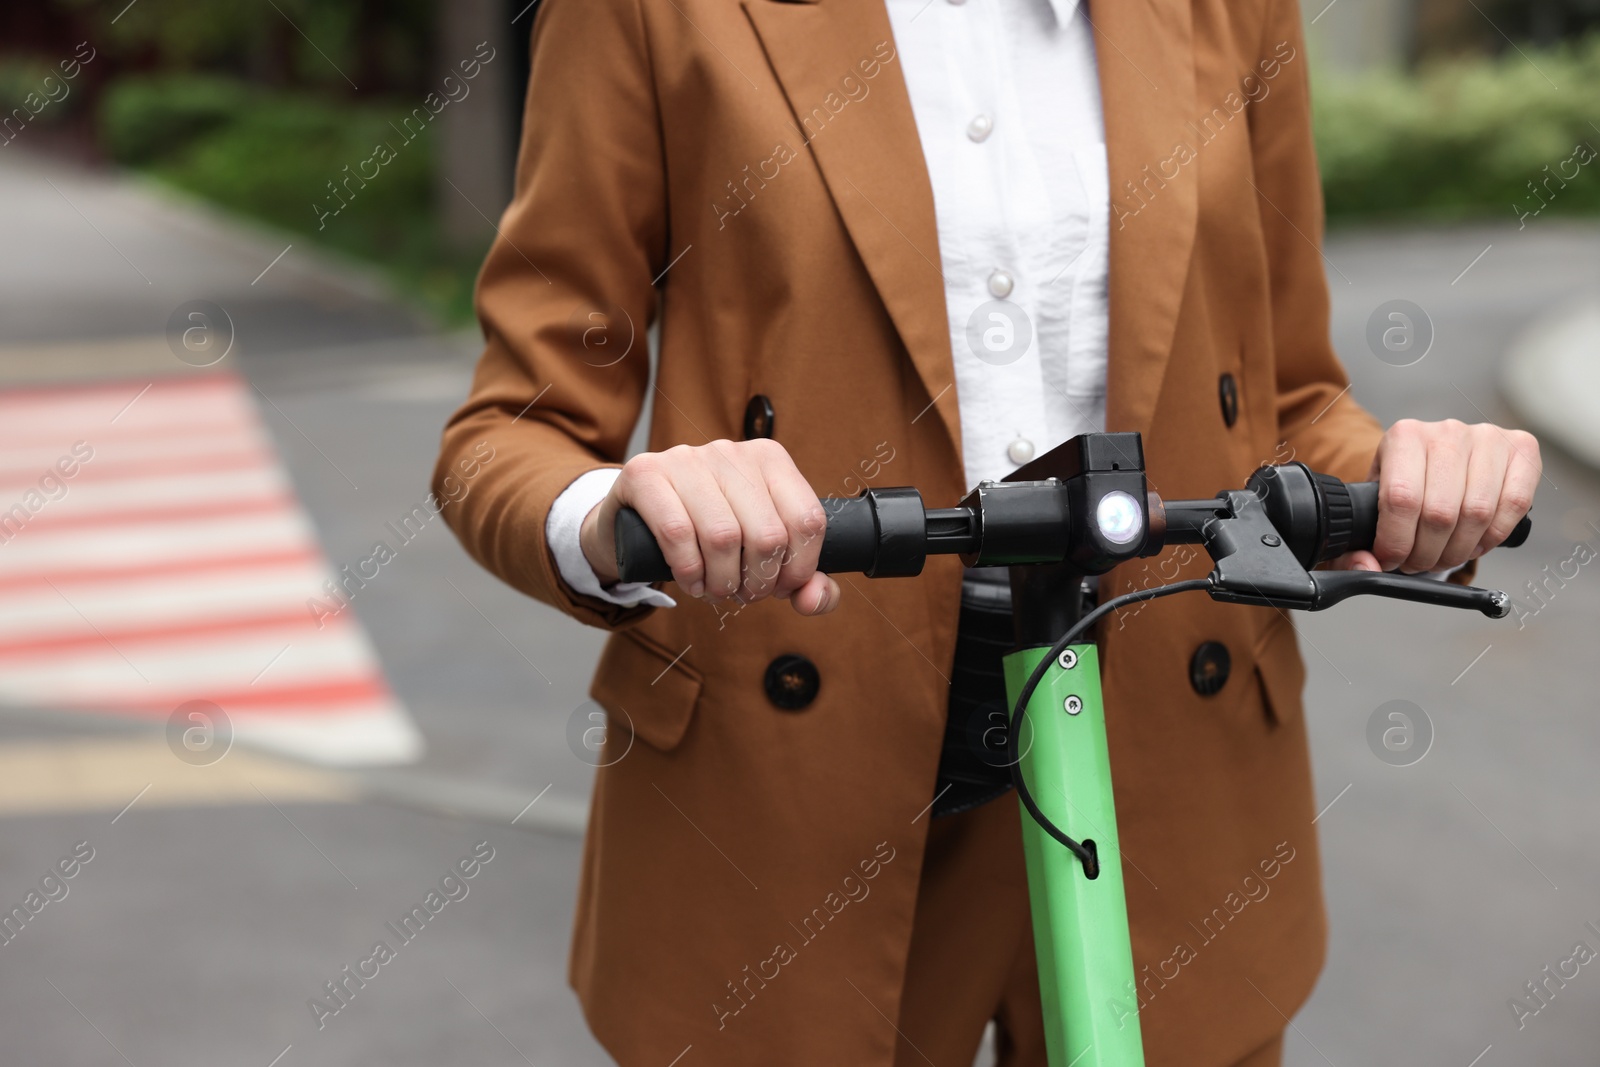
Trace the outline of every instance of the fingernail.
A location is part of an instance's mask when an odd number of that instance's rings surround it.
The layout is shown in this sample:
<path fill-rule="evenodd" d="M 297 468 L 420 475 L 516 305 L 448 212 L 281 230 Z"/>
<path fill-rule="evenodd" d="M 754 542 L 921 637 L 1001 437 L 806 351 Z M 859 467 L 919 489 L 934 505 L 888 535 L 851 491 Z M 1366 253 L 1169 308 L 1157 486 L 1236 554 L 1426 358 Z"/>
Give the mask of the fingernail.
<path fill-rule="evenodd" d="M 705 585 L 703 580 L 697 580 L 691 584 L 688 591 L 691 597 L 696 598 L 701 598 L 705 590 Z"/>
<path fill-rule="evenodd" d="M 1487 549 L 1481 545 L 1480 545 L 1472 551 L 1469 557 L 1469 560 L 1475 560 L 1484 555 Z"/>

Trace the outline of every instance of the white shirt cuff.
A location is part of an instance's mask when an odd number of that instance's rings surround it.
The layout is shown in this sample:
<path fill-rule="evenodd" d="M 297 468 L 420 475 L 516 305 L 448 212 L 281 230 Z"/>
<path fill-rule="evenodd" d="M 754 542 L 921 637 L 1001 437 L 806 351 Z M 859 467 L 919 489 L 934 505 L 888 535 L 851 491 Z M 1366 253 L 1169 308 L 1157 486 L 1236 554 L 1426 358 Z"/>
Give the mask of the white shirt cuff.
<path fill-rule="evenodd" d="M 602 588 L 599 577 L 583 553 L 580 537 L 581 526 L 590 511 L 606 497 L 620 472 L 618 468 L 599 468 L 582 474 L 567 486 L 554 501 L 547 518 L 546 538 L 556 562 L 560 576 L 573 591 L 625 607 L 641 604 L 672 608 L 676 603 L 673 598 L 644 582 L 619 582 L 608 589 Z"/>

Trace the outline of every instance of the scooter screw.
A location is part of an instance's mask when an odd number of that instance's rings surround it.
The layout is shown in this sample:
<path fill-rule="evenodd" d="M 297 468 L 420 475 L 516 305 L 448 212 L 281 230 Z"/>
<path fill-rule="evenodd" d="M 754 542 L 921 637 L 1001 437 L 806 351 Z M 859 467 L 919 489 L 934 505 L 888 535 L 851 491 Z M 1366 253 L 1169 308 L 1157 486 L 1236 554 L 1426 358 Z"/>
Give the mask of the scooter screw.
<path fill-rule="evenodd" d="M 1067 670 L 1073 669 L 1077 664 L 1078 659 L 1077 654 L 1071 648 L 1063 650 L 1058 659 L 1058 663 L 1061 668 Z"/>
<path fill-rule="evenodd" d="M 1070 715 L 1078 715 L 1082 710 L 1083 704 L 1080 698 L 1076 695 L 1071 695 L 1066 698 L 1064 703 L 1065 711 Z"/>

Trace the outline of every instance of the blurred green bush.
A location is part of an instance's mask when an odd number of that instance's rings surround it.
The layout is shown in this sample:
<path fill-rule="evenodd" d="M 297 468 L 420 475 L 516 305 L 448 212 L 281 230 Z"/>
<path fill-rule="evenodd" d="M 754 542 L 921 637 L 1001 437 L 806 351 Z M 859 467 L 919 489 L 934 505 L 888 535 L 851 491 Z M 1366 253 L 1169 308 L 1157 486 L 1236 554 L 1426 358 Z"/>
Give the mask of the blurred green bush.
<path fill-rule="evenodd" d="M 429 127 L 409 141 L 399 127 L 411 110 L 397 103 L 356 103 L 298 91 L 267 92 L 240 81 L 210 75 L 168 74 L 121 79 L 108 90 L 99 112 L 101 140 L 115 159 L 236 212 L 304 235 L 327 247 L 379 264 L 450 322 L 470 318 L 470 292 L 477 261 L 445 252 L 438 235 L 433 201 L 435 136 Z M 380 143 L 390 147 L 394 156 L 369 180 L 351 179 Z"/>
<path fill-rule="evenodd" d="M 1416 73 L 1379 72 L 1352 80 L 1319 80 L 1313 93 L 1315 130 L 1330 222 L 1388 219 L 1445 220 L 1479 217 L 1514 219 L 1526 211 L 1571 214 L 1600 212 L 1600 162 L 1583 162 L 1600 148 L 1600 39 L 1598 35 L 1556 50 L 1509 52 L 1502 58 L 1443 60 L 1426 65 Z"/>
<path fill-rule="evenodd" d="M 242 114 L 254 97 L 249 87 L 235 80 L 201 75 L 174 75 L 163 77 L 130 79 L 114 84 L 101 104 L 100 121 L 102 142 L 113 159 L 134 166 L 178 154 L 198 138 L 225 125 Z"/>
<path fill-rule="evenodd" d="M 364 93 L 412 92 L 424 88 L 440 9 L 448 6 L 447 0 L 272 0 L 268 2 L 225 2 L 221 0 L 139 0 L 136 14 L 106 22 L 105 0 L 43 0 L 54 18 L 93 26 L 94 45 L 106 52 L 113 65 L 170 71 L 206 70 L 242 76 L 259 85 L 320 89 L 340 93 L 359 85 Z"/>
<path fill-rule="evenodd" d="M 448 253 L 436 230 L 432 130 L 409 141 L 396 129 L 410 104 L 355 101 L 310 88 L 264 88 L 258 84 L 211 73 L 124 76 L 109 87 L 98 113 L 102 141 L 114 158 L 235 211 L 307 236 L 321 244 L 379 264 L 451 322 L 468 320 L 477 258 Z M 1437 60 L 1414 73 L 1378 72 L 1352 80 L 1319 79 L 1313 96 L 1315 128 L 1330 224 L 1388 220 L 1430 221 L 1600 212 L 1600 39 L 1599 35 L 1556 50 L 1512 52 L 1501 58 Z M 340 184 L 380 143 L 393 147 L 394 157 L 334 215 L 330 183 Z M 0 69 L 0 98 L 11 83 L 26 87 L 38 71 Z"/>
<path fill-rule="evenodd" d="M 28 117 L 28 122 L 57 123 L 67 118 L 77 110 L 82 94 L 77 92 L 71 80 L 63 79 L 60 68 L 34 57 L 22 56 L 0 56 L 0 116 L 10 116 L 19 110 Z"/>

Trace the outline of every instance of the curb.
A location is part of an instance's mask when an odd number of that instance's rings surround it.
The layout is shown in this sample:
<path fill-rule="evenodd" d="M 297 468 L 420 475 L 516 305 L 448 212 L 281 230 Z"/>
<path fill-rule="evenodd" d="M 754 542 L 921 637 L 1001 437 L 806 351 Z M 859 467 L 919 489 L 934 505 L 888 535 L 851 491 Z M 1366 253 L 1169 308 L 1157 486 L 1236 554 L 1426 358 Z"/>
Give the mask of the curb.
<path fill-rule="evenodd" d="M 1600 469 L 1600 300 L 1585 299 L 1559 307 L 1533 321 L 1512 343 L 1500 367 L 1500 388 L 1506 399 L 1531 428 L 1592 468 Z"/>
<path fill-rule="evenodd" d="M 589 805 L 586 797 L 567 795 L 548 786 L 537 792 L 504 784 L 467 779 L 413 768 L 336 769 L 237 742 L 235 746 L 262 767 L 299 775 L 309 787 L 320 785 L 344 796 L 345 802 L 377 803 L 465 821 L 511 826 L 524 831 L 580 840 L 586 831 Z M 164 724 L 83 709 L 67 716 L 56 710 L 0 705 L 0 748 L 40 742 L 56 743 L 165 741 Z"/>

